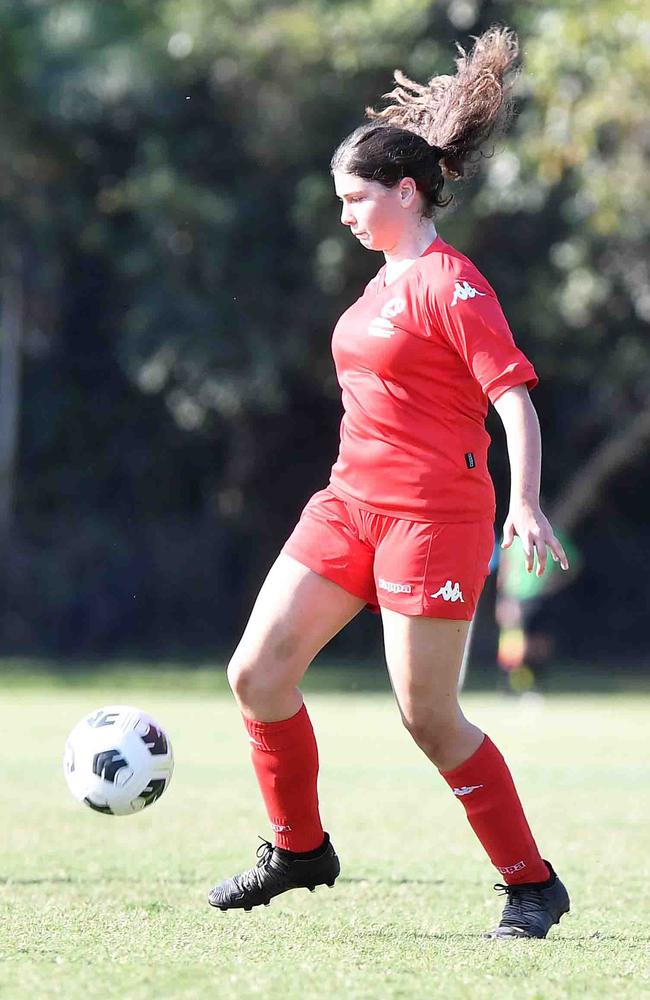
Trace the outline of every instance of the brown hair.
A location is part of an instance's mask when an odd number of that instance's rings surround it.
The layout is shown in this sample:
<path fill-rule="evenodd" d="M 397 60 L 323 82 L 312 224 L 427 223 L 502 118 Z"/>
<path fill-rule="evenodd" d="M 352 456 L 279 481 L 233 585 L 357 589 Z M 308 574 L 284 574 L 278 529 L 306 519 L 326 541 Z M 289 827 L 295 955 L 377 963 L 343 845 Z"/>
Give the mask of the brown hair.
<path fill-rule="evenodd" d="M 410 80 L 398 69 L 394 74 L 397 86 L 383 98 L 391 102 L 381 112 L 368 107 L 365 112 L 372 121 L 358 128 L 339 145 L 331 161 L 331 171 L 340 170 L 393 187 L 404 176 L 412 177 L 425 199 L 428 215 L 436 207 L 447 205 L 452 198 L 442 199 L 444 179 L 454 180 L 466 175 L 468 166 L 485 155 L 481 148 L 489 137 L 504 131 L 512 115 L 512 105 L 506 99 L 514 81 L 514 74 L 505 79 L 519 53 L 516 34 L 508 28 L 493 26 L 476 39 L 469 55 L 457 44 L 460 54 L 456 61 L 456 75 L 433 76 L 425 86 Z"/>

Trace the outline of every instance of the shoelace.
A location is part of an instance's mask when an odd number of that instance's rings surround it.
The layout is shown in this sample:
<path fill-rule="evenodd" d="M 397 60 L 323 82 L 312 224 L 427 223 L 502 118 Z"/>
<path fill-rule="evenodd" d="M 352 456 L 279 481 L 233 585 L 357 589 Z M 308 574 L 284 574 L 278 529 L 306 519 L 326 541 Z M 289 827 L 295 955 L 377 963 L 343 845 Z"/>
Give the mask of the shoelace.
<path fill-rule="evenodd" d="M 526 888 L 515 885 L 508 885 L 497 883 L 492 887 L 501 895 L 505 895 L 509 898 L 503 910 L 502 922 L 512 920 L 518 923 L 527 916 L 536 916 L 543 907 L 540 890 L 532 887 Z"/>
<path fill-rule="evenodd" d="M 261 837 L 258 837 L 262 843 L 257 847 L 256 855 L 259 859 L 255 867 L 265 867 L 273 852 L 274 848 L 272 844 Z"/>
<path fill-rule="evenodd" d="M 257 861 L 255 866 L 236 878 L 242 888 L 248 889 L 261 887 L 262 883 L 261 877 L 262 871 L 266 868 L 273 853 L 274 848 L 272 844 L 259 836 L 261 842 L 257 849 L 256 854 L 259 860 Z"/>

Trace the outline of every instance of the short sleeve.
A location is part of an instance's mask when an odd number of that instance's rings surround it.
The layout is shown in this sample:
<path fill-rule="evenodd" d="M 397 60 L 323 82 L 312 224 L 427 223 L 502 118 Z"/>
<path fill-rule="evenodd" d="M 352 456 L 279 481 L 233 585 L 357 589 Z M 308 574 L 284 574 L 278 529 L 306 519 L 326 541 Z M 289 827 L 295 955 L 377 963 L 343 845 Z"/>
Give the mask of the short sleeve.
<path fill-rule="evenodd" d="M 476 269 L 467 267 L 467 276 L 448 273 L 439 277 L 435 285 L 429 289 L 428 300 L 431 321 L 437 330 L 462 356 L 472 374 L 492 403 L 509 389 L 521 385 L 531 389 L 537 385 L 538 379 L 532 364 L 516 346 L 513 335 L 493 289 Z"/>

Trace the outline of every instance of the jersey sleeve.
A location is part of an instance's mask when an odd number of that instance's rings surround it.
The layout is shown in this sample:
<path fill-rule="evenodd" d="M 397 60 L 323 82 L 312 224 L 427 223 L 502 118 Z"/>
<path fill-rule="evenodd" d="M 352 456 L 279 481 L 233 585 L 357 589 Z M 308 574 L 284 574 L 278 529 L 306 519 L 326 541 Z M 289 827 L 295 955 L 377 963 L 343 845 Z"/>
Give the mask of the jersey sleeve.
<path fill-rule="evenodd" d="M 509 389 L 521 385 L 531 389 L 537 385 L 538 378 L 532 364 L 516 346 L 513 335 L 493 289 L 475 268 L 468 269 L 467 275 L 444 274 L 429 291 L 428 299 L 431 322 L 436 329 L 464 359 L 470 371 L 492 403 Z"/>

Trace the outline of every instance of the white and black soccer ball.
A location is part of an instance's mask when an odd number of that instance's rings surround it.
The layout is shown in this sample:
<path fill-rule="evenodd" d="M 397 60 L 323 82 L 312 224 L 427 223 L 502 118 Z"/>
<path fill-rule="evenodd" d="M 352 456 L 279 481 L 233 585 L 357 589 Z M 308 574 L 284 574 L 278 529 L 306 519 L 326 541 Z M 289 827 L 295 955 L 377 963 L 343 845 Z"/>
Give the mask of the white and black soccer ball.
<path fill-rule="evenodd" d="M 160 725 L 147 713 L 131 706 L 121 705 L 110 705 L 95 710 L 86 716 L 73 728 L 66 742 L 63 763 L 66 782 L 74 797 L 95 811 L 110 815 L 129 815 L 140 811 L 160 798 L 170 782 L 173 770 L 173 754 L 169 738 Z"/>

